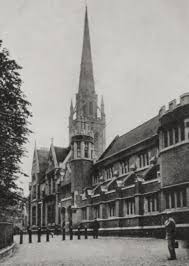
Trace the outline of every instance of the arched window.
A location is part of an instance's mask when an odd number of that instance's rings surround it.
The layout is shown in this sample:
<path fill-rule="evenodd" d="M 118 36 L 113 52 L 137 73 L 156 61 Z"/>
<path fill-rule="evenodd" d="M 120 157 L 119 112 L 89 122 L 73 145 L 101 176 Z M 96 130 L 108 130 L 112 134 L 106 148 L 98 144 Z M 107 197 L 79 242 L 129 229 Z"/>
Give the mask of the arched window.
<path fill-rule="evenodd" d="M 80 158 L 81 156 L 81 144 L 78 140 L 77 142 L 77 158 Z"/>
<path fill-rule="evenodd" d="M 90 102 L 89 105 L 89 114 L 92 115 L 93 113 L 93 102 Z"/>
<path fill-rule="evenodd" d="M 89 156 L 89 143 L 87 142 L 85 142 L 85 151 L 84 149 L 85 158 L 88 158 Z"/>
<path fill-rule="evenodd" d="M 87 112 L 87 105 L 85 103 L 83 106 L 83 115 L 86 116 Z"/>

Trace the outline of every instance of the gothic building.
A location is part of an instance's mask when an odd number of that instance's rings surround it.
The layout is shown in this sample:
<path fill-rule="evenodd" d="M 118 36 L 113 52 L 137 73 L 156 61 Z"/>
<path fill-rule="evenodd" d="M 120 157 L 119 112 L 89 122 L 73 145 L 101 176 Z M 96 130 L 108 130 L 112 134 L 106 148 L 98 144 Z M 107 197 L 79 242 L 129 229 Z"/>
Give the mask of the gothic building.
<path fill-rule="evenodd" d="M 168 109 L 162 107 L 156 116 L 140 126 L 121 136 L 116 136 L 106 149 L 105 146 L 105 116 L 103 98 L 99 108 L 97 95 L 95 91 L 87 10 L 86 8 L 84 28 L 84 34 L 78 94 L 77 92 L 75 107 L 71 101 L 69 121 L 69 146 L 65 148 L 55 146 L 51 143 L 50 149 L 38 149 L 35 145 L 32 169 L 32 180 L 30 184 L 30 202 L 29 207 L 30 224 L 34 229 L 37 225 L 42 227 L 60 225 L 64 222 L 68 226 L 71 222 L 75 228 L 81 223 L 90 227 L 95 217 L 100 221 L 100 234 L 132 235 L 155 235 L 159 237 L 163 236 L 163 224 L 167 215 L 171 215 L 176 220 L 178 237 L 184 238 L 189 231 L 189 124 L 189 93 L 182 95 L 178 104 L 175 100 L 170 102 Z"/>

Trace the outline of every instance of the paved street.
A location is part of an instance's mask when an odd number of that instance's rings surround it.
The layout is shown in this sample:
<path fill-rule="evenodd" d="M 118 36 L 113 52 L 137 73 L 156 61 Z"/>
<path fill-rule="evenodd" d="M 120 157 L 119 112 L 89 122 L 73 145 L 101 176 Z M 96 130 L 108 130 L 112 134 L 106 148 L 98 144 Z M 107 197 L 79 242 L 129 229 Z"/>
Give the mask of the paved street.
<path fill-rule="evenodd" d="M 107 237 L 96 239 L 91 238 L 87 240 L 82 239 L 77 241 L 76 237 L 72 242 L 71 240 L 61 241 L 61 236 L 58 236 L 51 238 L 49 243 L 45 242 L 45 236 L 43 236 L 42 243 L 36 243 L 37 241 L 36 236 L 34 236 L 33 243 L 29 245 L 27 242 L 29 237 L 25 236 L 23 245 L 18 245 L 14 255 L 1 262 L 1 265 L 41 265 L 84 265 L 106 265 L 110 266 L 123 265 L 133 266 L 140 265 L 154 265 L 160 266 L 173 265 L 178 266 L 189 265 L 189 250 L 180 248 L 176 250 L 177 252 L 177 261 L 167 261 L 168 252 L 167 252 L 166 240 L 137 238 L 125 238 Z M 18 236 L 14 239 L 18 243 Z"/>

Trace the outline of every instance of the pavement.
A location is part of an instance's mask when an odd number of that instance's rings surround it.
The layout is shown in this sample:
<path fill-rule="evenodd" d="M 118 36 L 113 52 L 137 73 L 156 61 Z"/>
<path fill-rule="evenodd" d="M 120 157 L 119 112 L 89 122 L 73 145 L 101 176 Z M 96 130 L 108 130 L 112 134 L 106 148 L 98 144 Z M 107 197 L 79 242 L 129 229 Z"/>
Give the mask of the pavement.
<path fill-rule="evenodd" d="M 0 265 L 28 266 L 32 265 L 36 266 L 53 265 L 65 266 L 75 265 L 79 266 L 84 265 L 95 265 L 99 266 L 103 265 L 114 266 L 120 265 L 129 266 L 143 265 L 164 266 L 182 266 L 189 265 L 189 249 L 180 248 L 176 249 L 177 257 L 177 261 L 167 261 L 168 255 L 167 244 L 166 240 L 147 238 L 105 237 L 101 237 L 98 239 L 93 239 L 90 237 L 86 241 L 85 239 L 77 240 L 76 235 L 71 242 L 67 237 L 66 241 L 62 241 L 62 237 L 58 236 L 50 237 L 50 242 L 46 242 L 45 236 L 42 236 L 42 242 L 37 244 L 37 237 L 33 235 L 33 243 L 28 245 L 28 236 L 24 236 L 24 242 L 21 246 L 19 243 L 19 239 L 18 235 L 15 239 L 17 246 L 15 253 L 12 256 L 0 261 Z"/>

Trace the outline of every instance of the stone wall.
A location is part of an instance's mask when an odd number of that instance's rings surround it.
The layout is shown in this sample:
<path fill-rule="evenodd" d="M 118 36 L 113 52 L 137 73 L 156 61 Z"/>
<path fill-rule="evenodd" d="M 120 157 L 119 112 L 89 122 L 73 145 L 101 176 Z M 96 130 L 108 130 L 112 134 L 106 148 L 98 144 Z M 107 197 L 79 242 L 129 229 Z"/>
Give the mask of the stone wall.
<path fill-rule="evenodd" d="M 162 187 L 170 185 L 178 184 L 182 182 L 188 182 L 189 164 L 189 143 L 177 146 L 166 151 L 162 152 L 161 157 L 161 167 L 160 167 L 162 179 Z"/>
<path fill-rule="evenodd" d="M 4 222 L 0 222 L 0 249 L 4 248 L 11 245 L 13 242 L 13 224 L 11 223 Z"/>

